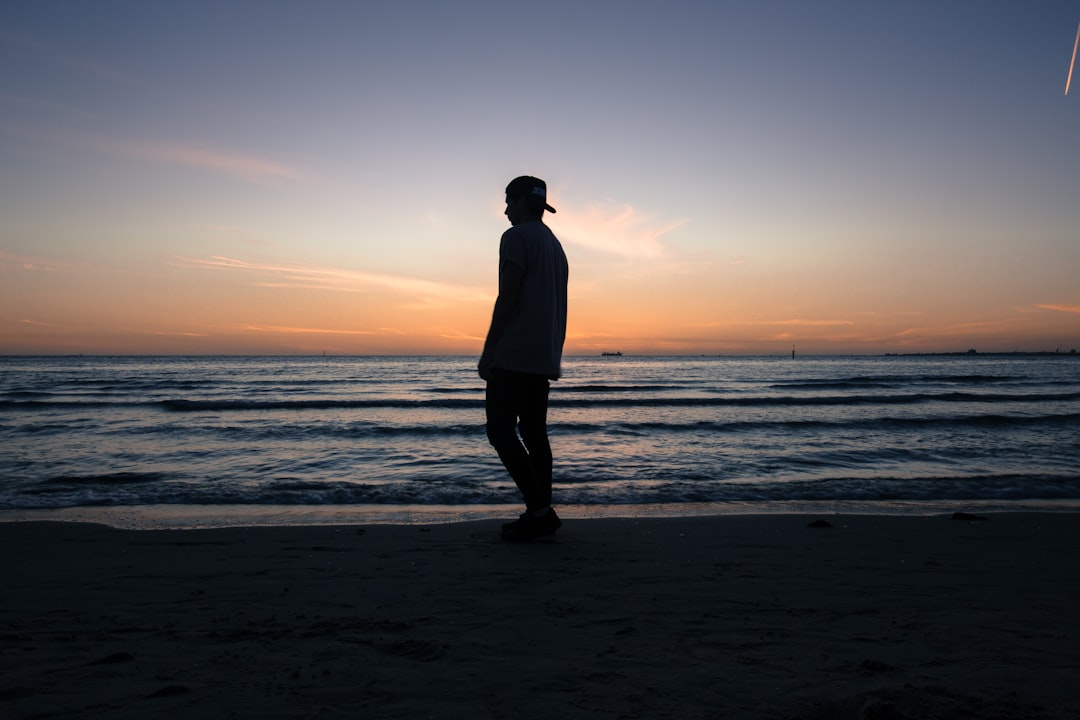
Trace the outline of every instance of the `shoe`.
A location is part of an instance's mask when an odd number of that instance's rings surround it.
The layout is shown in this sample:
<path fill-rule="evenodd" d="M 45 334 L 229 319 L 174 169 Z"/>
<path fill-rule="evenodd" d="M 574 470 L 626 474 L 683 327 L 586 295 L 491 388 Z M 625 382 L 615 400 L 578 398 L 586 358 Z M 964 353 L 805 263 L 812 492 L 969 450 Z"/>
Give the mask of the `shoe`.
<path fill-rule="evenodd" d="M 502 528 L 504 532 L 511 532 L 519 528 L 524 526 L 533 519 L 538 520 L 542 519 L 549 520 L 553 516 L 557 524 L 556 527 L 560 527 L 561 523 L 553 508 L 549 508 L 549 512 L 542 518 L 536 516 L 532 516 L 529 510 L 521 514 L 517 520 L 504 524 Z"/>
<path fill-rule="evenodd" d="M 527 540 L 552 535 L 561 527 L 562 523 L 554 509 L 550 509 L 545 515 L 538 517 L 527 511 L 520 516 L 518 520 L 503 525 L 502 532 L 503 539 L 510 540 Z"/>
<path fill-rule="evenodd" d="M 554 507 L 549 507 L 548 512 L 543 517 L 539 517 L 532 515 L 527 511 L 521 514 L 517 519 L 502 526 L 502 532 L 510 532 L 517 528 L 525 525 L 531 519 L 551 521 L 556 530 L 563 527 L 563 521 L 559 519 Z"/>
<path fill-rule="evenodd" d="M 503 524 L 502 529 L 503 535 L 514 532 L 517 529 L 524 526 L 527 521 L 528 512 L 521 514 L 517 520 Z"/>

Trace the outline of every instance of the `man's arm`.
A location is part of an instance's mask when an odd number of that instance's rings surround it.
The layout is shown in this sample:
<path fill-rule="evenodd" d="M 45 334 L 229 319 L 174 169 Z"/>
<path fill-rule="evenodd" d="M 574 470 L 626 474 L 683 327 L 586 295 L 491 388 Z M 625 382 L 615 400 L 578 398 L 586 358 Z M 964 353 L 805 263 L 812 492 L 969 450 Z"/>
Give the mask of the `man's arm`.
<path fill-rule="evenodd" d="M 524 276 L 524 270 L 516 264 L 509 262 L 504 262 L 500 270 L 499 277 L 499 292 L 495 304 L 492 319 L 478 367 L 479 375 L 486 380 L 491 380 L 490 370 L 493 359 L 492 354 L 495 346 L 505 330 L 520 299 Z"/>

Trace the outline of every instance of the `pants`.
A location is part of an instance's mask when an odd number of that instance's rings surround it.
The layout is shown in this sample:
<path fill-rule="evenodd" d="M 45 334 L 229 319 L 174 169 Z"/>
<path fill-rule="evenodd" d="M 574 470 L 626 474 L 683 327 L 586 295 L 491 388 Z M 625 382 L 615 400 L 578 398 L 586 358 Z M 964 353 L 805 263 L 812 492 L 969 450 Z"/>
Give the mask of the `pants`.
<path fill-rule="evenodd" d="M 546 419 L 550 384 L 547 377 L 498 369 L 492 369 L 492 378 L 487 384 L 485 401 L 487 437 L 524 498 L 527 509 L 536 510 L 550 507 L 552 500 L 552 456 L 547 431 Z"/>

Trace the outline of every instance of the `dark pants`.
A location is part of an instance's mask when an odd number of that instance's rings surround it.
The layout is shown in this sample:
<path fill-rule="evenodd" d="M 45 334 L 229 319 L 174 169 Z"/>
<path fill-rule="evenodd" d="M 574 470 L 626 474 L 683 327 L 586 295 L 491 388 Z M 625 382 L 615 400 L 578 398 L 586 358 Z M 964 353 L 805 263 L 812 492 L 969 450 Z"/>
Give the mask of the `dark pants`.
<path fill-rule="evenodd" d="M 549 388 L 549 379 L 544 376 L 494 369 L 487 385 L 485 402 L 487 436 L 523 496 L 527 509 L 534 510 L 550 507 L 552 500 L 552 455 L 548 438 L 546 422 Z"/>

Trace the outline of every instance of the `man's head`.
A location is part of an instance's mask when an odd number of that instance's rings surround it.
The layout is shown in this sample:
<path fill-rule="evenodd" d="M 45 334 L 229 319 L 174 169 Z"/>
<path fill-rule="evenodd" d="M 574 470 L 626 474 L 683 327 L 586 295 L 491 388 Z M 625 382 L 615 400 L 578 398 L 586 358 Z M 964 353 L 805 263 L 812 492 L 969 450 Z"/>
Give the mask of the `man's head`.
<path fill-rule="evenodd" d="M 544 210 L 553 213 L 557 211 L 546 202 L 546 185 L 544 181 L 530 176 L 520 176 L 511 181 L 506 188 L 506 201 L 507 207 L 505 213 L 513 225 L 529 221 L 542 219 Z"/>

